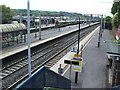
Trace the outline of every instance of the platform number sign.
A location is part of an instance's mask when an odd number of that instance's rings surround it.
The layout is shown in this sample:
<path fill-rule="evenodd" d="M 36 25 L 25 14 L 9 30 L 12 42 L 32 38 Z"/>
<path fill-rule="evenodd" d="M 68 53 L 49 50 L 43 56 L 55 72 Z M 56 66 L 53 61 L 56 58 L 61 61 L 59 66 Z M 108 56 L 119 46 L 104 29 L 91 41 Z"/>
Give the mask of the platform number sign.
<path fill-rule="evenodd" d="M 79 65 L 72 65 L 72 67 L 73 71 L 80 72 L 82 72 L 82 67 L 83 59 L 79 54 L 75 54 L 73 58 L 73 61 L 75 61 L 79 62 Z"/>

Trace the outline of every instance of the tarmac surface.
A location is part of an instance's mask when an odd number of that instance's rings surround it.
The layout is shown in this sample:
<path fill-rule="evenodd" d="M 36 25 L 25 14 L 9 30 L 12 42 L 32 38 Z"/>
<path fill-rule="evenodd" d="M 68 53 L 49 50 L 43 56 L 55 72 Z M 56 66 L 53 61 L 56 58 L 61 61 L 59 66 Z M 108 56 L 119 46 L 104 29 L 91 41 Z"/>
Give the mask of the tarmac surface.
<path fill-rule="evenodd" d="M 74 72 L 71 68 L 71 76 L 70 73 L 70 69 L 68 69 L 64 75 L 66 78 L 71 79 L 71 87 L 74 88 L 108 88 L 107 85 L 108 84 L 107 79 L 108 79 L 107 74 L 107 70 L 106 66 L 107 60 L 106 49 L 106 45 L 105 41 L 108 40 L 110 40 L 112 37 L 110 33 L 110 31 L 105 29 L 103 33 L 103 35 L 100 41 L 100 46 L 99 48 L 97 47 L 98 43 L 98 39 L 99 31 L 98 29 L 92 38 L 83 50 L 82 55 L 84 56 L 82 56 L 84 60 L 84 64 L 82 72 L 79 72 L 78 75 L 78 80 L 76 85 L 75 82 L 75 70 Z"/>

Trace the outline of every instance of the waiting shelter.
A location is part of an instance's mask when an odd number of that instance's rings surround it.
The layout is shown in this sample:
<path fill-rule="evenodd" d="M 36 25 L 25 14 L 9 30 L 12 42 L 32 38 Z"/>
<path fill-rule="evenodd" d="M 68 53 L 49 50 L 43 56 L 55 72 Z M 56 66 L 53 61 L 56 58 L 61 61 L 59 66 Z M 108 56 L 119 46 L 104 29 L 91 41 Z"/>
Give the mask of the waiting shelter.
<path fill-rule="evenodd" d="M 18 24 L 0 24 L 0 37 L 2 41 L 1 44 L 2 42 L 1 46 L 2 44 L 2 48 L 9 46 L 12 46 L 13 44 L 13 46 L 17 44 L 22 43 L 25 37 L 22 36 L 25 36 L 26 31 L 27 33 L 26 26 L 25 25 L 21 23 L 16 23 Z"/>
<path fill-rule="evenodd" d="M 120 40 L 108 40 L 107 43 L 107 55 L 111 57 L 111 60 L 109 57 L 109 64 L 111 72 L 111 76 L 113 76 L 108 79 L 111 79 L 111 82 L 110 82 L 112 86 L 115 86 L 120 85 Z"/>

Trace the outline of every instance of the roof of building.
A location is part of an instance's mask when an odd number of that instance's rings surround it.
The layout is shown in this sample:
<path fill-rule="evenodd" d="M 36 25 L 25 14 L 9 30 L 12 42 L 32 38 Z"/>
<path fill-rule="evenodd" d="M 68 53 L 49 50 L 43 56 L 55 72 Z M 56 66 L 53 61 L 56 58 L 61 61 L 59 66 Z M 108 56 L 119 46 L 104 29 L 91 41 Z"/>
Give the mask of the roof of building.
<path fill-rule="evenodd" d="M 119 55 L 120 57 L 120 40 L 110 40 L 106 41 L 107 43 L 107 52 L 108 54 L 112 54 L 113 56 L 116 55 L 114 56 Z"/>
<path fill-rule="evenodd" d="M 26 27 L 25 25 L 21 23 L 16 23 L 18 24 L 0 24 L 0 33 L 11 32 L 19 30 L 23 30 L 27 28 Z"/>

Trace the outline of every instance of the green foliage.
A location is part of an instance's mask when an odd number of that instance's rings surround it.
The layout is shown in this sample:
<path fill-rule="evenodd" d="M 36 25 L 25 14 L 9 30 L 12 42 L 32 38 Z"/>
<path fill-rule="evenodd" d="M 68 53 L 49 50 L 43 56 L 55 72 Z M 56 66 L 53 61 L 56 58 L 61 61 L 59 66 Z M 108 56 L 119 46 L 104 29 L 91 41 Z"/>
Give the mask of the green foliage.
<path fill-rule="evenodd" d="M 108 22 L 111 22 L 112 20 L 113 19 L 109 16 L 108 16 L 104 19 Z"/>
<path fill-rule="evenodd" d="M 13 9 L 16 13 L 20 15 L 22 12 L 23 16 L 27 16 L 27 9 Z"/>
<path fill-rule="evenodd" d="M 10 22 L 11 20 L 12 22 L 12 18 L 15 14 L 15 12 L 11 9 L 9 8 L 11 7 L 7 7 L 4 5 L 0 5 L 0 7 L 2 10 L 0 12 L 2 15 L 2 22 L 0 22 L 1 23 L 5 24 Z"/>
<path fill-rule="evenodd" d="M 112 23 L 113 29 L 117 29 L 118 27 L 118 13 L 117 13 L 113 16 L 112 21 Z"/>
<path fill-rule="evenodd" d="M 114 15 L 117 11 L 119 4 L 119 2 L 114 2 L 111 9 L 111 13 Z"/>
<path fill-rule="evenodd" d="M 82 16 L 82 14 L 74 13 L 67 12 L 61 11 L 46 11 L 34 10 L 30 10 L 31 16 L 36 14 L 39 13 L 43 16 L 73 16 L 73 15 L 77 17 L 80 16 Z M 18 15 L 22 14 L 23 16 L 27 16 L 27 9 L 13 9 Z"/>
<path fill-rule="evenodd" d="M 120 1 L 118 2 L 114 2 L 111 9 L 111 12 L 113 15 L 118 12 L 120 13 Z"/>
<path fill-rule="evenodd" d="M 120 24 L 120 1 L 118 2 L 114 2 L 112 8 L 111 7 L 111 12 L 114 16 L 113 15 L 112 22 L 113 30 L 117 30 L 117 29 Z"/>

